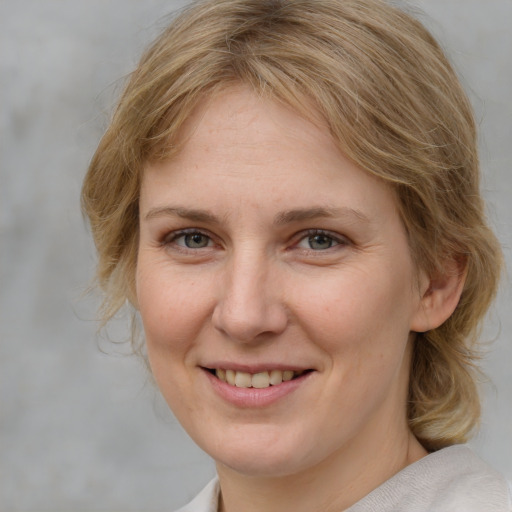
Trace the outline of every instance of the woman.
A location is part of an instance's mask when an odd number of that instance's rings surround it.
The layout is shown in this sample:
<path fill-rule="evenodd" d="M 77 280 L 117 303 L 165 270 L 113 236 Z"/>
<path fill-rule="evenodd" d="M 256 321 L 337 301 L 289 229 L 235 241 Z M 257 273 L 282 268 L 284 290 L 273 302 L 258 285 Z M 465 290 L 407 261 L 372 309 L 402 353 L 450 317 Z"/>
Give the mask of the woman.
<path fill-rule="evenodd" d="M 506 482 L 462 444 L 479 421 L 476 331 L 498 288 L 501 251 L 485 220 L 480 192 L 475 127 L 469 103 L 442 51 L 424 28 L 407 14 L 378 0 L 319 0 L 311 1 L 211 0 L 198 3 L 183 12 L 146 52 L 129 82 L 85 179 L 82 198 L 99 253 L 98 280 L 106 292 L 105 321 L 128 300 L 141 317 L 150 368 L 167 402 L 190 436 L 216 460 L 218 476 L 184 511 L 340 510 L 361 511 L 506 511 L 511 507 Z"/>

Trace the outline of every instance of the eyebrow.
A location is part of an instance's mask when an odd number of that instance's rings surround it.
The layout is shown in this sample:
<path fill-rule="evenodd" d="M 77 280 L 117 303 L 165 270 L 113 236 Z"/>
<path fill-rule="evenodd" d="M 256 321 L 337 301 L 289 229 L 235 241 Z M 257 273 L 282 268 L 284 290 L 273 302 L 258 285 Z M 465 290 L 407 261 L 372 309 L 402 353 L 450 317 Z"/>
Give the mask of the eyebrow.
<path fill-rule="evenodd" d="M 199 209 L 192 209 L 181 207 L 158 207 L 150 209 L 144 219 L 149 220 L 153 218 L 171 216 L 175 216 L 193 221 L 200 222 L 219 223 L 219 218 L 205 210 Z"/>
<path fill-rule="evenodd" d="M 295 209 L 280 212 L 275 216 L 274 223 L 278 225 L 282 225 L 294 222 L 298 222 L 306 220 L 311 220 L 321 218 L 346 218 L 365 222 L 369 222 L 368 217 L 360 211 L 347 207 L 336 208 L 322 207 L 311 207 L 313 208 Z"/>
<path fill-rule="evenodd" d="M 306 220 L 312 220 L 322 218 L 345 218 L 370 223 L 368 217 L 360 211 L 347 207 L 336 208 L 322 207 L 312 207 L 310 208 L 293 209 L 280 212 L 274 217 L 274 224 L 279 225 L 283 225 Z M 177 207 L 165 206 L 150 209 L 145 216 L 145 220 L 149 220 L 153 218 L 171 216 L 175 216 L 192 221 L 219 224 L 220 219 L 208 211 L 200 209 L 192 209 L 184 207 Z"/>

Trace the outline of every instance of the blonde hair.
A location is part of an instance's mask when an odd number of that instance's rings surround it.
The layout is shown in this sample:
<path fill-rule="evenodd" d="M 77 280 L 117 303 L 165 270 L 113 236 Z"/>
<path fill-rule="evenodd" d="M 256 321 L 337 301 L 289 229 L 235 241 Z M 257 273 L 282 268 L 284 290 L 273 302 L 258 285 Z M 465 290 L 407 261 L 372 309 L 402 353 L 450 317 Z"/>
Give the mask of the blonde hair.
<path fill-rule="evenodd" d="M 380 0 L 205 0 L 185 9 L 149 48 L 131 76 L 111 122 L 93 158 L 82 188 L 83 211 L 88 216 L 99 256 L 97 279 L 105 293 L 104 320 L 110 319 L 127 300 L 134 302 L 134 280 L 138 239 L 138 199 L 143 165 L 150 159 L 169 157 L 178 150 L 177 137 L 181 126 L 201 99 L 218 89 L 242 82 L 252 87 L 256 93 L 277 99 L 308 115 L 304 106 L 312 101 L 329 126 L 341 150 L 362 169 L 381 178 L 395 189 L 398 205 L 416 265 L 432 276 L 445 272 L 445 261 L 455 261 L 466 270 L 466 279 L 460 302 L 451 317 L 438 328 L 416 335 L 411 372 L 408 413 L 411 430 L 429 451 L 466 440 L 481 416 L 477 384 L 477 339 L 479 326 L 496 293 L 501 265 L 501 251 L 494 235 L 487 225 L 480 193 L 476 132 L 471 106 L 453 70 L 439 46 L 422 24 L 406 13 Z"/>

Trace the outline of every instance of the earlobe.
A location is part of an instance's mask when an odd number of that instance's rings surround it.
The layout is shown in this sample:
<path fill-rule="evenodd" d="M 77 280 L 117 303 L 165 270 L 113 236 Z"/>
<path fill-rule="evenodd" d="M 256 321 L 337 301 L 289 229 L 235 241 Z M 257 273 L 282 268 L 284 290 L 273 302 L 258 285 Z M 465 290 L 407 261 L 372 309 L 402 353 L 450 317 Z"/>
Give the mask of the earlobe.
<path fill-rule="evenodd" d="M 411 331 L 416 332 L 425 332 L 437 328 L 442 324 L 451 316 L 458 304 L 464 287 L 466 276 L 466 269 L 464 264 L 459 264 L 453 260 L 445 266 L 442 274 L 438 274 L 430 278 L 424 275 L 422 280 L 420 291 L 420 301 L 415 315 L 411 324 Z"/>

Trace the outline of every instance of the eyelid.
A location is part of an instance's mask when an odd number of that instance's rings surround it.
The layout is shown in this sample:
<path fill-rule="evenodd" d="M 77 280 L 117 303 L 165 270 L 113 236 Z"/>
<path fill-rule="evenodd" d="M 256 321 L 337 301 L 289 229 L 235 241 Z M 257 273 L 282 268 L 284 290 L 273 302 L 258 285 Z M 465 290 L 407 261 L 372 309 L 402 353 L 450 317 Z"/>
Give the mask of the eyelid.
<path fill-rule="evenodd" d="M 297 248 L 299 243 L 305 239 L 312 236 L 318 235 L 322 235 L 332 239 L 335 243 L 335 245 L 329 248 L 324 250 L 304 249 L 304 250 L 313 252 L 318 253 L 325 252 L 336 247 L 340 246 L 348 246 L 351 242 L 349 238 L 345 236 L 338 233 L 323 229 L 316 228 L 312 228 L 301 232 L 294 236 L 295 241 L 292 248 Z"/>
<path fill-rule="evenodd" d="M 346 246 L 352 243 L 348 237 L 329 230 L 317 228 L 312 228 L 301 231 L 292 237 L 292 243 L 290 249 L 296 249 L 318 253 L 325 252 L 340 246 Z M 210 249 L 213 245 L 207 245 L 206 247 L 193 249 L 185 246 L 176 244 L 175 241 L 184 236 L 197 233 L 208 238 L 215 245 L 219 245 L 214 235 L 207 230 L 202 228 L 183 228 L 164 234 L 161 238 L 160 245 L 165 246 L 170 246 L 172 245 L 180 250 L 196 252 L 201 249 Z M 336 243 L 331 247 L 324 250 L 307 249 L 298 247 L 298 244 L 305 239 L 316 235 L 321 235 L 331 239 Z"/>
<path fill-rule="evenodd" d="M 179 245 L 175 243 L 178 239 L 187 235 L 194 234 L 199 234 L 208 238 L 214 244 L 216 243 L 211 233 L 206 230 L 199 228 L 185 228 L 177 230 L 165 234 L 162 238 L 160 242 L 161 246 L 168 246 L 173 245 L 181 250 L 199 251 L 201 248 L 193 249 L 185 246 Z M 211 247 L 210 244 L 202 249 L 207 249 Z"/>

